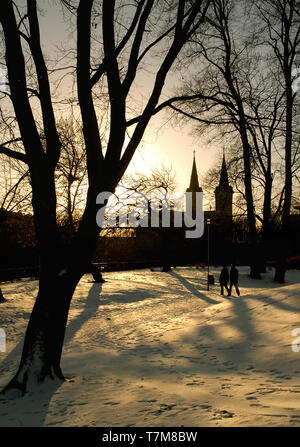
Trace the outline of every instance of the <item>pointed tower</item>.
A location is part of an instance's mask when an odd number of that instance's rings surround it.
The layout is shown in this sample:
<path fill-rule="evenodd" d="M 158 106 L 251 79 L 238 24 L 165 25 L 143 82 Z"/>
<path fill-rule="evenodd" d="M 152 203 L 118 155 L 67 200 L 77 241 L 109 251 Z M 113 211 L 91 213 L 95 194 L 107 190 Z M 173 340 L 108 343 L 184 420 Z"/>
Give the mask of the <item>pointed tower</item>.
<path fill-rule="evenodd" d="M 190 185 L 186 192 L 192 192 L 192 214 L 193 220 L 196 216 L 196 203 L 197 197 L 196 193 L 199 192 L 203 192 L 202 188 L 199 185 L 197 170 L 195 156 L 195 150 L 194 152 L 193 160 L 192 173 L 191 171 Z"/>
<path fill-rule="evenodd" d="M 232 205 L 233 189 L 230 185 L 228 179 L 228 175 L 225 158 L 225 154 L 223 151 L 223 159 L 221 168 L 219 185 L 215 188 L 215 193 L 216 213 L 221 217 L 228 217 L 232 218 Z"/>

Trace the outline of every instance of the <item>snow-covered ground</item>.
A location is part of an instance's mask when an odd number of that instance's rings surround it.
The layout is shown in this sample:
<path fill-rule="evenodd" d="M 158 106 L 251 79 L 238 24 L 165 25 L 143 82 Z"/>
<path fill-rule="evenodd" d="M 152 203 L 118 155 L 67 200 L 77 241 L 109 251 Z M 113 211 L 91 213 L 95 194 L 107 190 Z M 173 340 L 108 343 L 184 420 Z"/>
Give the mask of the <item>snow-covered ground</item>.
<path fill-rule="evenodd" d="M 287 271 L 286 284 L 277 286 L 272 280 L 273 272 L 269 271 L 261 281 L 248 279 L 248 268 L 242 267 L 240 271 L 241 296 L 221 297 L 218 283 L 206 291 L 206 274 L 204 270 L 192 268 L 178 268 L 169 273 L 155 272 L 148 270 L 106 273 L 104 285 L 91 283 L 91 275 L 85 275 L 79 284 L 71 306 L 62 362 L 63 372 L 69 378 L 65 383 L 48 385 L 17 400 L 0 400 L 0 426 L 166 426 L 300 426 L 300 354 L 296 338 L 292 336 L 292 330 L 300 327 L 300 270 Z M 0 389 L 7 383 L 18 365 L 24 334 L 37 289 L 37 281 L 27 280 L 0 284 L 7 302 L 0 305 L 0 328 L 6 329 L 7 351 L 0 354 Z M 220 269 L 213 269 L 216 278 Z"/>

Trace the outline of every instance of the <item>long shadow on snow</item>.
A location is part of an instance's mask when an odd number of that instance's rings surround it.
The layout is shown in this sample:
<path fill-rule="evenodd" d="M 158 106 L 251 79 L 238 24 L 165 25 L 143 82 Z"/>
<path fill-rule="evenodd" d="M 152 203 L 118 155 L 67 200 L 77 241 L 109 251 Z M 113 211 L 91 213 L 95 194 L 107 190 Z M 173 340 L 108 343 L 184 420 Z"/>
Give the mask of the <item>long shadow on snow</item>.
<path fill-rule="evenodd" d="M 253 363 L 253 359 L 251 355 L 251 345 L 258 344 L 264 345 L 266 342 L 255 329 L 251 321 L 253 314 L 250 317 L 250 310 L 253 309 L 253 305 L 249 306 L 246 297 L 241 296 L 240 298 L 234 296 L 228 297 L 224 295 L 223 299 L 229 300 L 232 304 L 232 316 L 227 325 L 240 332 L 241 336 L 238 341 L 224 340 L 217 331 L 215 326 L 209 325 L 201 327 L 197 336 L 201 339 L 203 333 L 212 342 L 207 347 L 212 354 L 218 352 L 218 356 L 222 357 L 222 362 L 218 367 L 226 367 L 226 362 L 231 361 L 234 356 L 234 351 L 240 352 L 238 358 L 235 358 L 235 366 L 228 365 L 228 368 L 238 369 L 240 365 L 244 364 L 248 361 Z M 173 271 L 168 273 L 176 278 L 195 296 L 200 298 L 210 304 L 217 304 L 221 302 L 212 299 L 199 292 L 196 287 L 180 275 Z M 281 302 L 287 298 L 286 296 L 281 300 L 275 300 L 268 296 L 260 295 L 260 300 L 268 305 L 272 305 L 283 310 L 298 312 L 298 309 L 288 304 Z M 262 288 L 266 285 L 263 281 L 253 281 L 253 288 L 258 287 Z M 206 286 L 206 281 L 200 281 L 204 278 L 200 278 L 199 286 Z M 271 289 L 278 288 L 276 284 L 272 282 Z M 199 342 L 199 348 L 202 352 L 202 344 Z M 182 341 L 189 342 L 188 337 Z M 267 284 L 268 290 L 271 284 Z"/>
<path fill-rule="evenodd" d="M 25 426 L 36 427 L 43 426 L 46 418 L 51 400 L 53 396 L 64 382 L 58 381 L 49 382 L 40 391 L 38 386 L 37 391 L 28 393 L 21 399 L 12 399 L 13 396 L 5 395 L 0 397 L 0 422 L 1 420 L 1 413 L 5 408 L 5 414 L 11 414 L 12 426 Z M 86 321 L 90 319 L 96 312 L 100 303 L 99 299 L 102 288 L 102 284 L 94 283 L 89 292 L 86 301 L 85 307 L 78 317 L 71 321 L 66 330 L 65 343 L 70 342 Z M 7 371 L 17 364 L 17 360 L 19 360 L 22 350 L 23 342 L 23 338 L 0 364 L 0 371 Z"/>
<path fill-rule="evenodd" d="M 233 294 L 230 298 L 224 295 L 224 300 L 228 300 L 232 305 L 231 318 L 226 320 L 227 326 L 239 332 L 240 336 L 238 340 L 226 339 L 220 332 L 218 325 L 205 325 L 200 328 L 195 338 L 199 338 L 199 350 L 203 351 L 203 343 L 200 341 L 204 335 L 207 340 L 211 340 L 206 346 L 209 352 L 218 356 L 222 361 L 217 367 L 225 367 L 228 371 L 233 370 L 239 371 L 239 367 L 243 368 L 247 362 L 254 364 L 258 367 L 265 367 L 264 363 L 264 359 L 258 359 L 252 355 L 253 351 L 256 346 L 264 347 L 270 343 L 270 340 L 266 340 L 266 334 L 257 331 L 253 323 L 255 315 L 252 311 L 261 304 L 264 303 L 262 307 L 271 306 L 284 311 L 295 312 L 299 312 L 299 308 L 283 302 L 293 294 L 285 294 L 281 299 L 274 299 L 270 296 L 260 294 L 259 297 L 255 297 L 255 291 L 254 294 L 237 297 Z M 262 282 L 253 280 L 253 286 L 257 285 L 257 281 L 261 284 L 261 288 L 269 289 L 268 285 Z M 248 303 L 248 298 L 258 301 L 258 306 Z M 239 355 L 235 355 L 236 351 Z"/>
<path fill-rule="evenodd" d="M 126 290 L 122 293 L 115 293 L 111 292 L 107 295 L 102 294 L 100 306 L 104 306 L 116 303 L 126 304 L 130 303 L 134 303 L 144 301 L 148 299 L 152 299 L 156 296 L 161 298 L 162 292 L 160 291 L 154 291 L 156 290 L 147 291 L 147 289 L 138 289 L 138 291 L 134 290 L 132 291 Z"/>
<path fill-rule="evenodd" d="M 34 392 L 28 392 L 22 398 L 18 396 L 9 395 L 0 396 L 0 427 L 41 427 L 45 425 L 45 421 L 47 416 L 50 403 L 54 394 L 56 394 L 63 382 L 57 380 L 55 381 L 50 381 L 46 384 L 37 387 Z M 6 418 L 5 419 L 1 417 L 2 415 Z M 7 419 L 7 415 L 9 415 L 9 419 Z"/>
<path fill-rule="evenodd" d="M 240 336 L 236 339 L 226 337 L 221 325 L 202 324 L 199 318 L 199 326 L 189 334 L 184 334 L 180 341 L 177 340 L 174 345 L 170 339 L 168 344 L 154 343 L 149 344 L 145 342 L 116 355 L 105 354 L 101 353 L 101 359 L 106 373 L 117 371 L 121 374 L 132 375 L 136 374 L 144 376 L 159 377 L 164 373 L 173 369 L 178 374 L 188 375 L 206 373 L 213 374 L 217 376 L 238 373 L 245 375 L 250 374 L 248 370 L 261 368 L 268 369 L 264 359 L 256 356 L 256 346 L 262 346 L 271 342 L 265 339 L 266 333 L 257 331 L 253 322 L 255 315 L 252 311 L 254 309 L 253 304 L 254 295 L 248 295 L 239 297 L 234 295 L 230 297 L 223 296 L 221 303 L 228 300 L 232 305 L 230 315 L 222 324 L 239 332 Z M 193 295 L 202 299 L 210 304 L 220 303 L 211 299 L 202 294 L 188 280 L 177 273 L 171 272 L 170 274 L 184 285 Z M 286 297 L 276 301 L 270 297 L 263 296 L 260 301 L 284 310 L 299 310 L 282 302 Z M 210 320 L 218 320 L 218 314 L 222 320 L 222 310 L 215 307 L 212 316 L 205 319 L 206 323 Z M 186 351 L 176 352 L 177 343 L 187 347 Z M 92 358 L 95 362 L 95 353 L 91 353 Z M 197 279 L 192 276 L 190 280 Z M 189 347 L 195 347 L 191 351 Z M 196 321 L 199 316 L 195 315 Z M 260 282 L 262 288 L 264 283 Z M 251 302 L 247 302 L 250 297 Z M 182 359 L 187 361 L 182 363 Z M 202 287 L 206 285 L 201 283 Z M 160 360 L 157 355 L 161 356 Z M 164 362 L 167 357 L 168 361 Z"/>
<path fill-rule="evenodd" d="M 85 322 L 95 314 L 99 306 L 100 302 L 100 295 L 102 288 L 102 284 L 94 283 L 89 292 L 86 301 L 84 310 L 75 319 L 70 321 L 69 325 L 67 326 L 65 338 L 64 343 L 70 342 L 77 332 L 78 332 Z M 0 364 L 0 371 L 2 374 L 10 369 L 12 370 L 16 368 L 21 355 L 23 346 L 24 339 L 25 333 L 24 335 L 14 348 L 3 360 Z"/>
<path fill-rule="evenodd" d="M 71 341 L 84 324 L 87 321 L 94 315 L 95 315 L 99 307 L 100 303 L 100 296 L 102 289 L 102 283 L 94 283 L 90 289 L 87 298 L 85 302 L 85 306 L 82 312 L 78 316 L 71 320 L 66 329 L 66 333 L 64 341 L 65 344 Z"/>
<path fill-rule="evenodd" d="M 197 288 L 183 277 L 177 273 L 173 271 L 172 272 L 168 272 L 168 274 L 172 276 L 181 282 L 182 285 L 188 290 L 196 297 L 201 299 L 206 302 L 210 304 L 219 304 L 219 301 L 214 300 L 208 297 L 204 294 L 200 292 Z"/>

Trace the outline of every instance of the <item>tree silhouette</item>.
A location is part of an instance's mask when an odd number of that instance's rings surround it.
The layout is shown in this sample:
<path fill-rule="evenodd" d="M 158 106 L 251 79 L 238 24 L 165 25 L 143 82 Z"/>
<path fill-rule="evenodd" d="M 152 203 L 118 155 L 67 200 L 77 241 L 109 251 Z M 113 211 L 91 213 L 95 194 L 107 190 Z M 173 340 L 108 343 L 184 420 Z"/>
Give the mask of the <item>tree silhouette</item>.
<path fill-rule="evenodd" d="M 130 3 L 114 0 L 105 0 L 96 3 L 92 0 L 84 0 L 63 2 L 76 18 L 77 45 L 76 50 L 76 76 L 77 96 L 85 148 L 88 185 L 84 210 L 71 246 L 65 249 L 61 243 L 56 215 L 57 195 L 55 180 L 55 169 L 60 159 L 61 145 L 56 119 L 56 110 L 51 81 L 41 42 L 39 19 L 36 0 L 27 0 L 26 11 L 19 9 L 12 0 L 2 0 L 0 16 L 5 42 L 5 57 L 11 101 L 25 152 L 7 148 L 6 154 L 28 164 L 32 189 L 32 202 L 40 261 L 39 290 L 27 329 L 20 364 L 17 372 L 4 391 L 19 390 L 24 393 L 37 382 L 42 382 L 47 378 L 64 379 L 60 364 L 64 337 L 70 303 L 76 287 L 93 253 L 100 229 L 96 222 L 96 214 L 105 204 L 96 204 L 98 193 L 107 192 L 112 194 L 125 172 L 157 107 L 168 73 L 185 44 L 203 23 L 210 4 L 210 0 L 179 0 L 174 2 L 149 0 L 140 0 Z M 135 116 L 129 114 L 132 109 L 131 97 L 134 93 L 133 87 L 138 73 L 150 59 L 155 71 L 152 85 L 142 110 Z M 109 128 L 105 140 L 101 136 L 98 113 L 96 109 L 94 90 L 100 81 L 106 84 L 109 103 Z M 33 93 L 42 113 L 37 112 L 29 98 Z M 31 74 L 35 79 L 34 85 L 29 81 L 27 69 L 29 63 L 32 67 Z M 125 145 L 125 137 L 129 134 L 129 143 Z M 100 36 L 94 35 L 100 28 Z M 122 21 L 115 19 L 121 15 Z"/>

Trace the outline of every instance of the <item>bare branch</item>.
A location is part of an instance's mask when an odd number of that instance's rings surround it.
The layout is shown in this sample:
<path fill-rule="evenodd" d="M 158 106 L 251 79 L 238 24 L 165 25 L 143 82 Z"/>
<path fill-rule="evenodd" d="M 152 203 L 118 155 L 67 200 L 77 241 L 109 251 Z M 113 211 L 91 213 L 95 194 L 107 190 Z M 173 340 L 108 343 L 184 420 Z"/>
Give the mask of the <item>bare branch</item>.
<path fill-rule="evenodd" d="M 9 157 L 23 162 L 27 164 L 28 164 L 28 159 L 26 155 L 20 152 L 18 152 L 7 147 L 1 144 L 0 145 L 0 153 L 1 153 Z"/>

